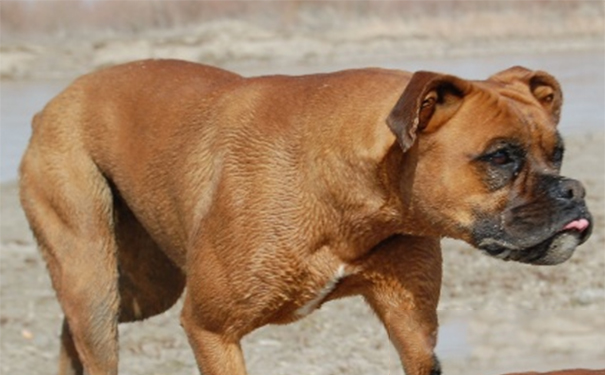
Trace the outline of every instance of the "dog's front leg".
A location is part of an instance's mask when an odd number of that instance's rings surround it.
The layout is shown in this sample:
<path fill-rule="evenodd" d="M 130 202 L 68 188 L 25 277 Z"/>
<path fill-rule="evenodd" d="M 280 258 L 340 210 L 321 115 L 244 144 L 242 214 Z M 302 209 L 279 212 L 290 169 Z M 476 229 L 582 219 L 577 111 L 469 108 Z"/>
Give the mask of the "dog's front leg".
<path fill-rule="evenodd" d="M 203 375 L 247 375 L 245 367 L 243 355 L 238 338 L 229 337 L 227 333 L 204 326 L 202 318 L 196 313 L 196 309 L 188 295 L 185 301 L 181 317 L 181 323 L 187 334 L 188 339 L 194 353 L 199 369 Z"/>
<path fill-rule="evenodd" d="M 438 239 L 396 236 L 379 245 L 368 261 L 364 274 L 367 284 L 364 296 L 383 323 L 400 356 L 406 375 L 441 375 L 439 363 L 434 353 L 437 337 L 438 320 L 436 310 L 439 297 L 441 281 L 441 251 Z"/>

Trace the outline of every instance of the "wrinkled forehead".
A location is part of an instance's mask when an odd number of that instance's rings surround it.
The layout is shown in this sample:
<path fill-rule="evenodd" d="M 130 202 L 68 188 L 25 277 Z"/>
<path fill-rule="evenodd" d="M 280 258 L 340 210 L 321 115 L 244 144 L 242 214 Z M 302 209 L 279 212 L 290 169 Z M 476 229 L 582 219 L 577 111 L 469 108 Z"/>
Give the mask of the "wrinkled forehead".
<path fill-rule="evenodd" d="M 514 140 L 529 149 L 542 150 L 549 154 L 555 147 L 561 147 L 562 141 L 552 117 L 532 94 L 527 85 L 520 82 L 515 82 L 505 85 L 489 81 L 476 81 L 472 83 L 477 88 L 469 101 L 469 107 L 482 114 L 477 120 L 481 122 L 479 127 L 490 131 L 493 137 L 498 138 Z"/>

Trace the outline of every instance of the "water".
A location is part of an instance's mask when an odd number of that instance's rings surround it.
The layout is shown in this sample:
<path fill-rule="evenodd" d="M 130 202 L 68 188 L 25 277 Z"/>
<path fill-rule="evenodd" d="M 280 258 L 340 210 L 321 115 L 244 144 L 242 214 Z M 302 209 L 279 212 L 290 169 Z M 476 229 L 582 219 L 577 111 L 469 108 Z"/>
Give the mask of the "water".
<path fill-rule="evenodd" d="M 383 61 L 379 60 L 367 62 L 365 66 L 376 66 L 409 70 L 428 70 L 445 72 L 467 78 L 481 79 L 514 65 L 520 65 L 533 69 L 545 70 L 554 75 L 561 82 L 564 92 L 565 100 L 560 128 L 563 134 L 603 130 L 605 126 L 605 56 L 602 51 L 589 52 L 557 53 L 448 58 L 414 59 Z M 30 133 L 30 122 L 33 115 L 69 83 L 65 81 L 36 81 L 14 82 L 1 82 L 0 89 L 0 183 L 16 179 L 19 160 L 26 146 Z M 237 71 L 247 75 L 256 74 L 283 73 L 297 74 L 324 71 L 328 71 L 361 66 L 352 63 L 327 66 L 279 66 L 247 67 Z"/>
<path fill-rule="evenodd" d="M 13 82 L 9 81 L 0 83 L 0 182 L 8 182 L 16 179 L 19 162 L 24 151 L 31 133 L 31 120 L 34 114 L 43 108 L 46 103 L 66 86 L 69 82 L 57 81 L 35 81 Z"/>

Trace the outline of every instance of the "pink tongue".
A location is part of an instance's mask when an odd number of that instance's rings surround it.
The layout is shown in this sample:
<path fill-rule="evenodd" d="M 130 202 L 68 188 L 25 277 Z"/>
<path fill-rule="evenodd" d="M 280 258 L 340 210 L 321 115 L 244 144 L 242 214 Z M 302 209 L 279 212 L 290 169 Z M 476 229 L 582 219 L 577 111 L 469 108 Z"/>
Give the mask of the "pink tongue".
<path fill-rule="evenodd" d="M 576 220 L 571 222 L 564 227 L 563 230 L 575 229 L 581 232 L 588 228 L 589 224 L 588 220 L 584 219 L 579 219 L 581 220 Z"/>

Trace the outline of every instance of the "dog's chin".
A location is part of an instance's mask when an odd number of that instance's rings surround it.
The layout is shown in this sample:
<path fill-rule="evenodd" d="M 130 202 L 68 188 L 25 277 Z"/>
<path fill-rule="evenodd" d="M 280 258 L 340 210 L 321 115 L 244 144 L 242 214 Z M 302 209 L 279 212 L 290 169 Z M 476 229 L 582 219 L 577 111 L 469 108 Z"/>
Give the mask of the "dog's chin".
<path fill-rule="evenodd" d="M 519 249 L 513 247 L 508 244 L 502 243 L 497 240 L 487 239 L 478 247 L 487 254 L 493 257 L 507 261 L 515 261 L 535 265 L 556 265 L 567 261 L 573 254 L 578 245 L 582 243 L 585 236 L 576 231 L 565 231 L 557 233 L 545 240 L 529 248 Z"/>

